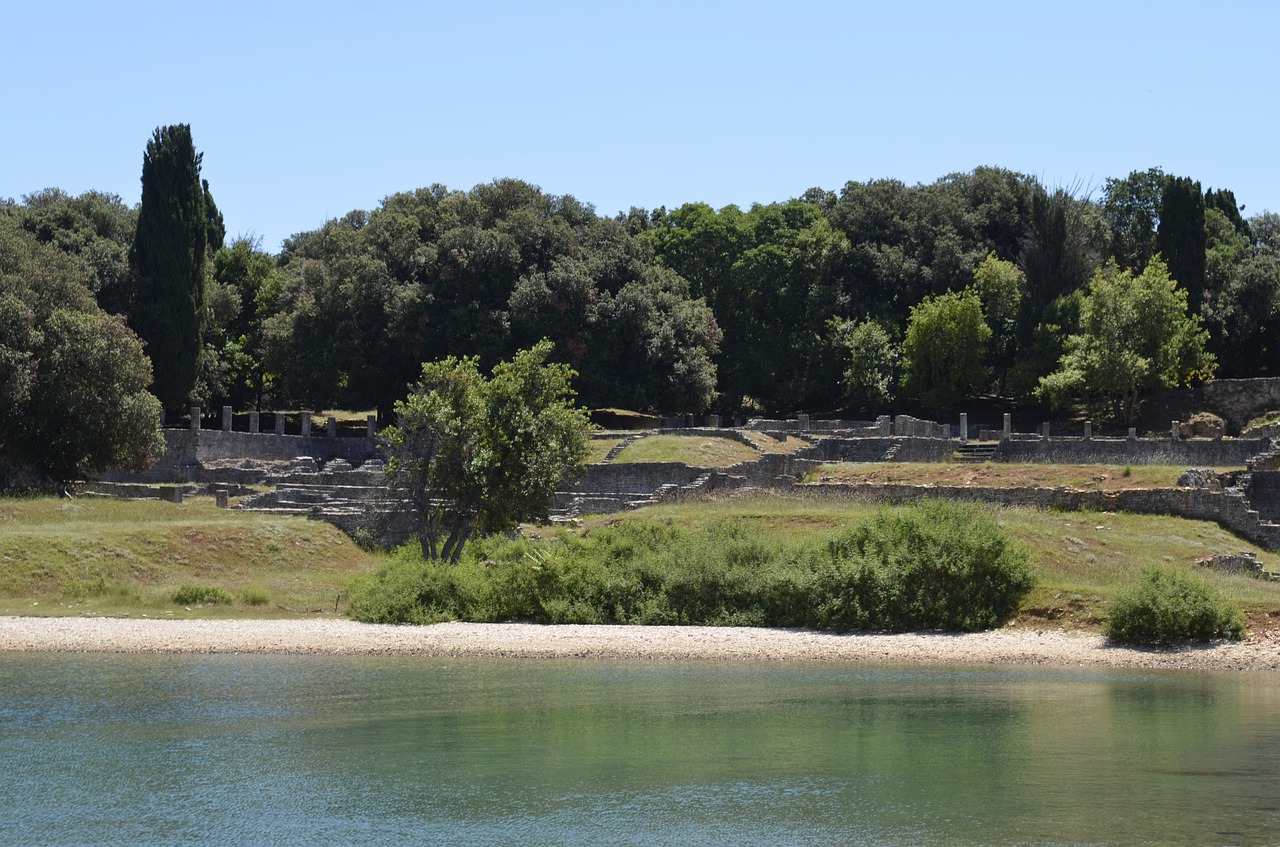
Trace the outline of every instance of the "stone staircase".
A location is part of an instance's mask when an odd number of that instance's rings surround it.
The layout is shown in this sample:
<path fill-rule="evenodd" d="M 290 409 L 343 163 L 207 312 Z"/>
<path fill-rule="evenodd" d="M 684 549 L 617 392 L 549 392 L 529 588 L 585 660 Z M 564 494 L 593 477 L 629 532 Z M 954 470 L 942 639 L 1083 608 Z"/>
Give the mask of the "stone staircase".
<path fill-rule="evenodd" d="M 957 462 L 964 463 L 981 463 L 993 461 L 997 458 L 999 451 L 999 442 L 966 442 L 958 445 L 954 452 L 954 457 Z"/>
<path fill-rule="evenodd" d="M 619 441 L 609 452 L 602 461 L 605 463 L 613 462 L 622 451 L 647 435 L 649 433 L 639 433 L 627 437 Z"/>

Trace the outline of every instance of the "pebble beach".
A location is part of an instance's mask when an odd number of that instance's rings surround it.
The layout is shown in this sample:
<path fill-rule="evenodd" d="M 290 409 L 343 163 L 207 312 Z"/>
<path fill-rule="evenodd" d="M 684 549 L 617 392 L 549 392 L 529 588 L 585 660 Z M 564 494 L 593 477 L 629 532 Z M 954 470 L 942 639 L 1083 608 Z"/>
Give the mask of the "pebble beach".
<path fill-rule="evenodd" d="M 415 656 L 536 659 L 687 660 L 785 662 L 835 662 L 892 665 L 976 665 L 1079 666 L 1211 670 L 1280 671 L 1280 632 L 1270 631 L 1243 641 L 1164 649 L 1141 649 L 1113 646 L 1103 636 L 1048 630 L 1006 629 L 982 633 L 846 634 L 754 628 L 445 623 L 427 626 L 375 625 L 340 619 L 308 620 L 173 620 L 93 617 L 12 617 L 0 617 L 0 651 L 99 653 L 388 655 Z"/>

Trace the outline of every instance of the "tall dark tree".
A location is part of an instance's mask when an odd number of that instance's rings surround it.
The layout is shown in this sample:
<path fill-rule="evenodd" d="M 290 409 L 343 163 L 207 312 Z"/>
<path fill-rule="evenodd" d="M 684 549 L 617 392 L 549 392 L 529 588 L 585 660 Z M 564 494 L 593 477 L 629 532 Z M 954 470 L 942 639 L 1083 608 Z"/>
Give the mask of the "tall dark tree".
<path fill-rule="evenodd" d="M 210 255 L 224 247 L 226 232 L 224 218 L 214 201 L 209 189 L 209 183 L 207 179 L 202 179 L 202 191 L 206 216 L 206 233 L 207 249 Z"/>
<path fill-rule="evenodd" d="M 200 349 L 207 241 L 211 224 L 205 201 L 206 191 L 200 177 L 202 155 L 195 150 L 189 125 L 183 124 L 157 128 L 145 151 L 142 175 L 142 193 L 135 239 L 131 253 L 132 291 L 127 305 L 130 324 L 144 341 L 155 372 L 154 392 L 166 409 L 181 409 L 195 384 Z"/>
<path fill-rule="evenodd" d="M 1161 199 L 1159 223 L 1157 233 L 1157 244 L 1171 275 L 1187 292 L 1188 304 L 1193 313 L 1199 314 L 1204 303 L 1206 256 L 1205 202 L 1199 182 L 1186 177 L 1171 177 L 1166 181 Z"/>

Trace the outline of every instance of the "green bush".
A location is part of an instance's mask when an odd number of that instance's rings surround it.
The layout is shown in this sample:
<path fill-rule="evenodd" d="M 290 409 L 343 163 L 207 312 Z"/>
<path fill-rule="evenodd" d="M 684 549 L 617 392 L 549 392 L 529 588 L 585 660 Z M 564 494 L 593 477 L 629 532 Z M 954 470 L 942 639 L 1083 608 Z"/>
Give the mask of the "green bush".
<path fill-rule="evenodd" d="M 209 605 L 230 604 L 234 602 L 233 596 L 226 590 L 220 587 L 190 584 L 182 584 L 173 595 L 173 602 L 182 605 Z"/>
<path fill-rule="evenodd" d="M 1012 542 L 1002 528 L 975 506 L 933 500 L 906 510 L 879 509 L 871 518 L 831 541 L 817 570 L 819 625 L 836 630 L 868 629 L 894 631 L 929 629 L 973 632 L 998 626 L 1014 614 L 1034 583 L 1027 552 Z"/>
<path fill-rule="evenodd" d="M 1172 569 L 1153 567 L 1145 570 L 1139 580 L 1125 589 L 1112 604 L 1103 628 L 1104 634 L 1118 643 L 1157 646 L 1189 641 L 1203 642 L 1218 638 L 1240 640 L 1245 634 L 1243 619 L 1238 609 L 1221 597 L 1216 588 L 1204 580 Z"/>
<path fill-rule="evenodd" d="M 715 520 L 686 529 L 668 523 L 625 520 L 579 535 L 563 534 L 548 543 L 498 537 L 478 540 L 457 566 L 424 562 L 413 545 L 398 550 L 393 562 L 356 587 L 348 613 L 363 621 L 423 623 L 449 619 L 559 623 L 745 625 L 845 630 L 980 629 L 996 626 L 1013 614 L 1032 583 L 1027 554 L 1012 543 L 1002 529 L 977 509 L 940 502 L 896 511 L 885 511 L 825 544 L 784 542 L 761 528 L 733 520 Z"/>
<path fill-rule="evenodd" d="M 455 593 L 452 589 L 453 569 L 438 563 L 424 562 L 408 545 L 395 552 L 390 563 L 371 576 L 356 583 L 353 588 L 348 614 L 357 620 L 373 623 L 399 623 L 426 624 L 461 618 L 453 601 Z"/>

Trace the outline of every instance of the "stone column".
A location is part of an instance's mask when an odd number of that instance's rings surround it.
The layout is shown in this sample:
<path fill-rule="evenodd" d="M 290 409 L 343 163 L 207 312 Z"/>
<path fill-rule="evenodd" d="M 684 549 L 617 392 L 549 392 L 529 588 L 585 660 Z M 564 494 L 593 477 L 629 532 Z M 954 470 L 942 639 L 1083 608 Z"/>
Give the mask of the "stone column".
<path fill-rule="evenodd" d="M 1084 421 L 1084 434 L 1083 436 L 1084 440 L 1091 440 L 1092 436 L 1092 426 L 1091 421 Z"/>
<path fill-rule="evenodd" d="M 283 436 L 285 432 L 286 415 L 282 412 L 277 412 L 275 415 L 275 431 L 276 435 Z"/>
<path fill-rule="evenodd" d="M 1041 434 L 1042 440 L 1048 441 L 1050 437 L 1050 422 L 1042 422 L 1042 429 Z"/>
<path fill-rule="evenodd" d="M 230 406 L 222 406 L 221 426 L 223 432 L 228 432 L 232 431 L 233 419 L 233 408 Z"/>
<path fill-rule="evenodd" d="M 1011 413 L 1006 413 L 1003 415 L 1002 434 L 1002 440 L 1007 441 L 1011 439 L 1012 430 L 1011 417 Z"/>
<path fill-rule="evenodd" d="M 336 421 L 334 416 L 328 416 L 326 424 L 327 435 L 331 438 L 336 437 Z"/>
<path fill-rule="evenodd" d="M 166 423 L 166 412 L 162 406 L 159 415 L 159 423 L 161 428 L 165 427 Z"/>
<path fill-rule="evenodd" d="M 1172 421 L 1171 426 L 1171 440 L 1175 442 L 1179 441 L 1179 421 Z"/>
<path fill-rule="evenodd" d="M 877 425 L 879 429 L 879 434 L 883 437 L 887 437 L 892 435 L 892 420 L 890 416 L 886 415 L 877 416 Z"/>
<path fill-rule="evenodd" d="M 960 422 L 959 441 L 962 443 L 967 443 L 969 430 L 967 413 L 960 413 Z"/>
<path fill-rule="evenodd" d="M 808 414 L 799 414 L 798 419 L 799 431 L 806 432 L 809 430 L 810 418 Z"/>
<path fill-rule="evenodd" d="M 260 413 L 256 411 L 251 411 L 249 414 L 249 430 L 251 434 L 260 434 Z"/>
<path fill-rule="evenodd" d="M 229 492 L 224 489 L 219 489 L 215 492 L 216 504 L 217 508 L 225 509 L 229 508 Z"/>
<path fill-rule="evenodd" d="M 301 423 L 301 436 L 308 439 L 311 435 L 311 414 L 308 410 L 300 413 Z"/>
<path fill-rule="evenodd" d="M 708 428 L 717 429 L 721 427 L 721 417 L 718 415 L 708 415 L 706 419 Z"/>
<path fill-rule="evenodd" d="M 376 434 L 376 423 L 377 419 L 376 415 L 367 415 L 367 437 L 371 439 L 375 438 Z"/>
<path fill-rule="evenodd" d="M 191 414 L 190 429 L 198 431 L 201 427 L 201 407 L 197 406 L 193 406 L 190 410 Z"/>
<path fill-rule="evenodd" d="M 1133 427 L 1128 428 L 1127 436 L 1128 440 L 1136 440 L 1136 429 L 1137 428 Z"/>

